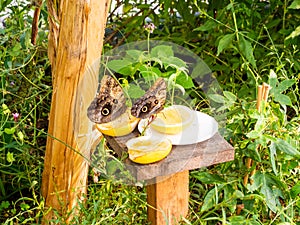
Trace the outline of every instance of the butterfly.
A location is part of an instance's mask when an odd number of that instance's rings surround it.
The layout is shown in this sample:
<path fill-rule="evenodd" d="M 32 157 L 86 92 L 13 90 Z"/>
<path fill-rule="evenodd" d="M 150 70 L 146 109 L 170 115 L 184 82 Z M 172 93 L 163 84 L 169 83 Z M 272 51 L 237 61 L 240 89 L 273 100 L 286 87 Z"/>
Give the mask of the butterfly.
<path fill-rule="evenodd" d="M 126 103 L 126 99 L 123 92 L 122 88 L 118 82 L 110 75 L 104 75 L 100 83 L 100 89 L 96 96 L 89 106 L 87 110 L 87 115 L 90 120 L 95 123 L 106 123 L 111 121 L 115 119 L 125 112 L 127 108 Z"/>
<path fill-rule="evenodd" d="M 121 86 L 112 76 L 108 75 L 104 75 L 100 83 L 100 89 L 93 101 L 91 103 L 87 110 L 87 115 L 90 120 L 95 123 L 106 123 L 111 121 L 115 119 L 125 112 L 127 108 L 125 96 Z M 145 94 L 134 102 L 131 109 L 131 113 L 134 117 L 141 118 L 146 118 L 162 110 L 166 99 L 166 84 L 163 78 L 158 78 L 154 84 Z"/>
<path fill-rule="evenodd" d="M 139 118 L 143 119 L 149 117 L 153 114 L 155 114 L 162 110 L 164 106 L 166 98 L 167 91 L 166 90 L 166 83 L 164 79 L 162 78 L 158 78 L 151 88 L 141 97 L 134 102 L 131 109 L 131 114 L 136 117 Z"/>

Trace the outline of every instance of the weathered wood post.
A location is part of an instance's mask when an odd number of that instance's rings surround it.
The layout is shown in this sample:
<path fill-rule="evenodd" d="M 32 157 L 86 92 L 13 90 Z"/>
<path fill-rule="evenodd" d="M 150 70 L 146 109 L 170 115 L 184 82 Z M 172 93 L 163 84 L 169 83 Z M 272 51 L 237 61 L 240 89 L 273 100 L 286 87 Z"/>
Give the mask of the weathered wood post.
<path fill-rule="evenodd" d="M 80 153 L 76 152 L 76 143 L 74 137 L 73 109 L 74 103 L 74 97 L 77 90 L 78 83 L 83 76 L 85 69 L 101 56 L 101 52 L 105 26 L 110 0 L 101 1 L 97 0 L 67 0 L 61 1 L 48 0 L 49 20 L 49 42 L 48 53 L 52 68 L 53 86 L 53 91 L 51 107 L 49 119 L 49 126 L 47 143 L 45 157 L 45 164 L 42 183 L 42 192 L 45 199 L 46 207 L 50 207 L 56 210 L 63 215 L 67 215 L 77 204 L 78 199 L 86 192 L 86 187 L 88 171 L 88 164 L 83 156 L 88 158 L 90 153 L 88 149 L 78 149 Z M 48 221 L 54 217 L 52 209 L 43 219 L 43 224 L 48 224 Z"/>

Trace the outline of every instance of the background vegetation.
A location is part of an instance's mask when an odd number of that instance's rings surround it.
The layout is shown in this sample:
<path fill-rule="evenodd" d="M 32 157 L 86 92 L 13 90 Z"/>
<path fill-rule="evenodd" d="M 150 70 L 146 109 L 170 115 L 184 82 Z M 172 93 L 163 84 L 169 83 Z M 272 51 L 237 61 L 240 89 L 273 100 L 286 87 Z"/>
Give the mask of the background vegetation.
<path fill-rule="evenodd" d="M 201 1 L 134 1 L 124 0 L 115 2 L 108 19 L 105 42 L 105 51 L 127 42 L 147 39 L 147 33 L 142 26 L 151 20 L 157 27 L 151 35 L 152 39 L 164 40 L 173 42 L 190 49 L 201 57 L 211 69 L 224 91 L 223 95 L 215 96 L 214 101 L 221 102 L 228 108 L 224 137 L 235 147 L 235 160 L 230 162 L 190 172 L 190 214 L 181 224 L 300 224 L 300 154 L 299 150 L 300 132 L 299 102 L 300 56 L 299 50 L 300 36 L 300 0 L 260 1 L 253 0 Z M 46 212 L 40 190 L 47 126 L 51 95 L 51 70 L 47 57 L 47 13 L 46 4 L 42 4 L 37 43 L 33 46 L 30 41 L 32 18 L 34 7 L 30 2 L 22 1 L 0 0 L 1 25 L 0 32 L 0 88 L 1 92 L 0 131 L 0 222 L 6 224 L 39 224 L 42 215 Z M 100 176 L 95 183 L 91 172 L 86 205 L 81 205 L 81 216 L 74 218 L 74 224 L 146 224 L 146 199 L 143 187 L 130 187 Z M 261 114 L 255 108 L 257 86 L 265 82 L 272 86 L 267 104 L 263 103 Z M 244 175 L 256 167 L 256 172 L 247 185 L 243 183 Z M 249 156 L 255 162 L 250 169 L 245 166 L 245 161 Z M 59 217 L 57 222 L 63 223 L 66 218 Z M 104 144 L 98 148 L 105 148 Z"/>

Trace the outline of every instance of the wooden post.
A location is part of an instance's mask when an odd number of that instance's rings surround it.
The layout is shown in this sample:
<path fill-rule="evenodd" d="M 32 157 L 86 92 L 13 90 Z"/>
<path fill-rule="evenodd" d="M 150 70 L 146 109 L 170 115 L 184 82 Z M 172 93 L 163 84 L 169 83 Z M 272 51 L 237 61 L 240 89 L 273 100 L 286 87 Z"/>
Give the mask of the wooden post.
<path fill-rule="evenodd" d="M 150 182 L 154 184 L 150 184 L 146 187 L 147 191 L 148 215 L 148 220 L 151 221 L 151 225 L 155 225 L 170 224 L 168 225 L 178 224 L 182 217 L 184 218 L 188 212 L 189 190 L 189 171 L 187 170 L 168 176 L 162 176 L 154 178 L 156 180 Z"/>
<path fill-rule="evenodd" d="M 147 192 L 148 214 L 148 220 L 151 225 L 163 225 L 167 224 L 172 225 L 179 224 L 179 221 L 187 215 L 188 211 L 189 189 L 189 170 L 192 170 L 233 160 L 234 158 L 234 149 L 218 132 L 214 136 L 207 140 L 196 144 L 173 146 L 171 153 L 164 159 L 156 163 L 141 165 L 133 162 L 128 159 L 124 161 L 127 168 L 136 180 L 146 180 L 148 184 L 146 188 Z M 127 150 L 125 143 L 130 139 L 139 135 L 139 133 L 136 129 L 134 132 L 122 137 L 115 137 L 105 136 L 105 137 L 109 144 L 119 156 L 122 156 Z"/>
<path fill-rule="evenodd" d="M 77 206 L 78 201 L 86 191 L 86 187 L 88 171 L 88 164 L 84 158 L 89 158 L 90 153 L 90 149 L 78 149 L 74 135 L 74 101 L 79 81 L 82 79 L 85 71 L 101 54 L 105 26 L 110 0 L 103 1 L 95 0 L 85 1 L 87 0 L 48 0 L 49 20 L 49 44 L 48 51 L 49 57 L 52 67 L 53 87 L 53 91 L 51 107 L 49 118 L 49 126 L 46 150 L 42 184 L 42 193 L 45 199 L 45 205 L 55 210 L 68 221 L 71 217 L 68 218 L 69 213 Z M 43 224 L 48 224 L 50 219 L 56 218 L 52 209 L 43 219 Z M 83 123 L 89 121 L 80 121 Z M 96 90 L 97 84 L 94 85 Z M 74 215 L 73 211 L 70 215 Z"/>

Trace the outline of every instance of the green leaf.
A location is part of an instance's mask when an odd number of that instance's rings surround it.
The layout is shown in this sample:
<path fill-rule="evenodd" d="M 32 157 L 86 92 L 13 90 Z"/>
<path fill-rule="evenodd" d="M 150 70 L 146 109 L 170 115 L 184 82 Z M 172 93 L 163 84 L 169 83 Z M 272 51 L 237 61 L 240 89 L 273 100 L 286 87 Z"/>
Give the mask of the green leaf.
<path fill-rule="evenodd" d="M 13 153 L 9 152 L 7 152 L 6 159 L 9 163 L 11 163 L 15 161 L 15 159 L 13 155 Z"/>
<path fill-rule="evenodd" d="M 190 89 L 190 88 L 194 87 L 194 85 L 193 81 L 191 77 L 184 74 L 185 73 L 180 73 L 176 78 L 176 83 L 179 84 L 186 89 Z"/>
<path fill-rule="evenodd" d="M 267 206 L 270 207 L 268 208 L 274 212 L 278 211 L 277 210 L 276 203 L 276 196 L 273 191 L 273 189 L 269 186 L 265 176 L 263 176 L 263 183 L 260 191 L 265 197 Z"/>
<path fill-rule="evenodd" d="M 231 213 L 233 213 L 236 209 L 237 201 L 237 197 L 235 192 L 236 190 L 229 184 L 224 186 L 224 197 L 223 202 L 226 202 L 226 206 L 229 208 Z M 239 195 L 240 195 L 240 193 L 236 193 Z"/>
<path fill-rule="evenodd" d="M 271 87 L 271 93 L 276 87 L 276 85 L 278 81 L 277 79 L 277 75 L 273 69 L 271 69 L 269 75 L 269 84 Z"/>
<path fill-rule="evenodd" d="M 169 67 L 178 68 L 176 69 L 182 68 L 186 68 L 186 63 L 182 60 L 176 57 L 175 57 L 169 56 L 171 57 L 161 57 L 162 60 L 165 68 L 167 69 Z"/>
<path fill-rule="evenodd" d="M 241 34 L 239 37 L 239 48 L 242 54 L 250 63 L 252 66 L 256 68 L 256 64 L 255 59 L 253 53 L 253 49 L 251 43 L 245 39 Z"/>
<path fill-rule="evenodd" d="M 294 79 L 290 79 L 288 80 L 284 80 L 278 84 L 277 88 L 276 86 L 276 91 L 277 91 L 281 93 L 285 91 L 290 87 L 296 83 L 296 80 Z"/>
<path fill-rule="evenodd" d="M 282 105 L 287 105 L 292 106 L 292 103 L 290 97 L 286 95 L 279 93 L 274 93 L 274 101 L 278 102 Z"/>
<path fill-rule="evenodd" d="M 208 31 L 215 28 L 217 25 L 217 23 L 216 22 L 212 20 L 209 20 L 207 21 L 202 25 L 199 27 L 194 29 L 193 31 Z"/>
<path fill-rule="evenodd" d="M 216 196 L 218 195 L 216 186 L 215 188 L 211 189 L 206 195 L 204 199 L 203 204 L 201 208 L 201 212 L 207 211 L 208 210 L 212 208 L 217 204 L 216 201 L 217 203 Z"/>
<path fill-rule="evenodd" d="M 294 0 L 288 8 L 289 9 L 300 9 L 300 0 Z"/>
<path fill-rule="evenodd" d="M 4 131 L 6 134 L 11 134 L 15 133 L 15 129 L 16 131 L 15 127 L 11 127 L 13 128 L 5 128 Z"/>
<path fill-rule="evenodd" d="M 255 130 L 252 130 L 246 134 L 247 137 L 251 139 L 256 139 L 260 137 L 261 133 Z"/>
<path fill-rule="evenodd" d="M 247 184 L 247 187 L 250 192 L 253 192 L 257 190 L 261 187 L 262 183 L 262 175 L 260 171 L 256 172 L 251 178 L 253 181 L 254 182 L 250 185 L 251 184 Z"/>
<path fill-rule="evenodd" d="M 217 94 L 211 94 L 208 96 L 212 101 L 223 104 L 225 103 L 225 97 L 221 95 Z"/>
<path fill-rule="evenodd" d="M 250 186 L 248 183 L 247 187 L 251 192 L 255 191 L 259 189 L 260 189 L 260 192 L 264 195 L 266 203 L 270 210 L 274 212 L 278 211 L 277 210 L 277 206 L 276 199 L 278 199 L 278 197 L 281 197 L 280 192 L 277 187 L 285 188 L 283 186 L 277 178 L 268 174 L 258 171 L 251 177 L 253 180 L 253 182 Z"/>
<path fill-rule="evenodd" d="M 299 181 L 291 188 L 290 192 L 292 197 L 293 198 L 297 197 L 300 193 L 300 181 Z"/>
<path fill-rule="evenodd" d="M 126 54 L 131 57 L 134 61 L 139 61 L 140 57 L 143 55 L 143 51 L 137 50 L 128 50 L 127 49 Z"/>
<path fill-rule="evenodd" d="M 9 208 L 10 204 L 10 202 L 8 201 L 2 201 L 0 207 L 0 212 L 2 209 L 6 209 Z"/>
<path fill-rule="evenodd" d="M 132 98 L 138 98 L 145 94 L 145 91 L 138 86 L 134 84 L 130 84 L 128 91 L 128 95 Z"/>
<path fill-rule="evenodd" d="M 217 56 L 219 56 L 219 54 L 225 49 L 229 47 L 232 42 L 235 36 L 235 34 L 228 34 L 224 36 L 220 39 L 218 46 Z"/>
<path fill-rule="evenodd" d="M 3 103 L 2 106 L 3 114 L 10 114 L 11 112 L 6 104 Z"/>
<path fill-rule="evenodd" d="M 258 132 L 260 134 L 260 136 L 263 131 L 266 125 L 266 119 L 262 116 L 260 116 L 257 120 L 255 124 L 254 131 Z"/>
<path fill-rule="evenodd" d="M 256 137 L 257 141 L 256 139 L 255 141 L 250 143 L 247 147 L 247 152 L 245 152 L 245 155 L 255 160 L 256 161 L 261 162 L 261 157 L 259 151 L 258 153 L 258 148 L 257 148 L 260 135 L 257 135 Z"/>
<path fill-rule="evenodd" d="M 275 161 L 276 155 L 276 148 L 274 142 L 271 142 L 270 147 L 269 145 L 270 153 L 270 159 L 273 171 L 276 176 L 278 174 L 276 166 L 276 159 Z"/>
<path fill-rule="evenodd" d="M 243 216 L 232 216 L 227 219 L 230 221 L 230 225 L 261 225 L 261 223 L 257 222 L 255 219 L 251 218 L 248 219 Z"/>
<path fill-rule="evenodd" d="M 299 158 L 300 158 L 300 153 L 297 149 L 287 142 L 283 140 L 278 138 L 276 142 L 275 143 L 276 149 L 285 153 L 294 157 Z"/>
<path fill-rule="evenodd" d="M 21 45 L 22 44 L 18 43 L 17 44 L 16 43 L 11 51 L 9 51 L 9 54 L 14 57 L 17 57 L 22 52 L 21 49 Z"/>
<path fill-rule="evenodd" d="M 151 57 L 160 57 L 158 58 L 165 57 L 173 57 L 174 55 L 174 53 L 172 49 L 172 46 L 163 45 L 159 45 L 152 48 L 151 53 L 150 52 Z"/>
<path fill-rule="evenodd" d="M 195 178 L 202 182 L 202 183 L 207 184 L 218 184 L 225 183 L 225 180 L 223 178 L 216 174 L 212 174 L 207 172 L 200 172 L 196 174 L 195 173 Z"/>
<path fill-rule="evenodd" d="M 124 74 L 125 75 L 129 75 L 127 74 L 122 73 L 122 71 L 128 71 L 128 69 L 132 68 L 132 63 L 133 65 L 132 61 L 125 59 L 123 60 L 112 60 L 107 63 L 108 68 L 112 69 L 113 70 L 118 73 Z"/>
<path fill-rule="evenodd" d="M 232 92 L 226 91 L 222 92 L 224 93 L 225 98 L 227 98 L 227 100 L 231 103 L 235 103 L 237 100 L 236 94 L 235 96 Z"/>
<path fill-rule="evenodd" d="M 24 138 L 24 134 L 21 132 L 23 131 L 19 131 L 17 134 L 18 137 L 23 144 Z"/>
<path fill-rule="evenodd" d="M 292 38 L 294 38 L 300 35 L 300 26 L 299 26 L 297 27 L 296 28 L 287 38 L 286 36 L 286 40 Z"/>

